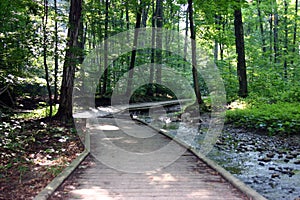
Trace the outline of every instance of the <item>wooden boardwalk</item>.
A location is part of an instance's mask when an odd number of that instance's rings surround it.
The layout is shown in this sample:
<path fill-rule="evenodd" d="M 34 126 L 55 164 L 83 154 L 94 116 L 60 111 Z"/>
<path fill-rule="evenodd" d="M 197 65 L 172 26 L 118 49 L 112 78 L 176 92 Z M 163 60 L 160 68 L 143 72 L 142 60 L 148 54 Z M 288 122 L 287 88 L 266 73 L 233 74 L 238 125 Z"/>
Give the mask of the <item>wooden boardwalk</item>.
<path fill-rule="evenodd" d="M 72 182 L 76 183 L 71 187 L 59 189 L 68 191 L 68 195 L 62 199 L 72 199 L 123 200 L 147 200 L 153 199 L 157 200 L 188 199 L 226 199 L 230 200 L 239 199 L 250 199 L 228 182 L 217 172 L 211 168 L 191 152 L 175 142 L 172 142 L 169 138 L 146 126 L 138 122 L 124 119 L 102 118 L 88 121 L 87 127 L 90 134 L 91 144 L 90 152 L 93 158 L 94 165 L 85 168 L 80 166 L 74 174 Z M 51 199 L 57 199 L 54 195 Z"/>

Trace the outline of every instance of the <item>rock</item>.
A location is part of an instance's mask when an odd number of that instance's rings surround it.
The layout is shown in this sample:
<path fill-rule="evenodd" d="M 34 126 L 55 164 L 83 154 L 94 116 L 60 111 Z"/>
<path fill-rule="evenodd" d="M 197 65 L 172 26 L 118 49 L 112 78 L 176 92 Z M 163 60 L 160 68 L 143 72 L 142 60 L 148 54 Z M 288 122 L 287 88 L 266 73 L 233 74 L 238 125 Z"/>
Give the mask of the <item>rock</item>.
<path fill-rule="evenodd" d="M 289 153 L 295 157 L 297 157 L 299 154 L 300 153 L 295 151 L 293 152 Z"/>
<path fill-rule="evenodd" d="M 278 174 L 273 174 L 272 173 L 271 178 L 279 178 L 280 175 Z"/>
<path fill-rule="evenodd" d="M 266 156 L 270 158 L 272 158 L 276 155 L 273 153 L 268 153 Z"/>
<path fill-rule="evenodd" d="M 299 165 L 300 164 L 300 160 L 298 160 L 293 163 Z"/>
<path fill-rule="evenodd" d="M 290 155 L 286 155 L 287 160 L 288 159 L 292 159 L 296 157 L 296 156 L 289 154 Z"/>
<path fill-rule="evenodd" d="M 300 196 L 295 198 L 293 199 L 295 200 L 300 200 Z"/>
<path fill-rule="evenodd" d="M 264 151 L 264 148 L 260 147 L 257 147 L 256 150 L 260 152 Z"/>
<path fill-rule="evenodd" d="M 262 158 L 258 159 L 258 161 L 266 162 L 270 162 L 271 160 L 271 158 L 267 157 Z"/>
<path fill-rule="evenodd" d="M 275 167 L 269 167 L 269 170 L 275 170 Z"/>

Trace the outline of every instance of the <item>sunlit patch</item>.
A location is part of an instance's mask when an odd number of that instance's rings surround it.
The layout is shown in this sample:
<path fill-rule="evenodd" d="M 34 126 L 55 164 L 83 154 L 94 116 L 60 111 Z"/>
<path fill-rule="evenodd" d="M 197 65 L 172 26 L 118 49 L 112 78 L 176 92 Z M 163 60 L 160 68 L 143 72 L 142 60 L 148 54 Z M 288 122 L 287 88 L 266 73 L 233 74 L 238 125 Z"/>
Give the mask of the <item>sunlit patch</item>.
<path fill-rule="evenodd" d="M 174 182 L 178 180 L 175 177 L 168 173 L 165 174 L 163 174 L 159 176 L 149 176 L 149 178 L 151 181 L 152 182 L 161 183 Z"/>
<path fill-rule="evenodd" d="M 99 126 L 95 127 L 95 129 L 100 130 L 110 131 L 114 131 L 119 130 L 119 127 L 112 125 L 97 125 Z"/>
<path fill-rule="evenodd" d="M 204 198 L 208 198 L 210 199 L 212 195 L 212 191 L 211 193 L 210 189 L 202 189 L 194 192 L 192 192 L 186 195 L 190 198 L 194 198 L 192 199 L 197 198 L 201 198 L 199 197 Z"/>
<path fill-rule="evenodd" d="M 93 187 L 89 189 L 82 189 L 71 191 L 72 195 L 73 196 L 80 197 L 84 197 L 86 199 L 95 199 L 96 196 L 98 198 L 96 199 L 107 200 L 112 200 L 116 198 L 110 197 L 111 196 L 108 190 L 103 189 L 98 187 Z"/>
<path fill-rule="evenodd" d="M 243 109 L 247 108 L 247 103 L 243 101 L 237 100 L 232 102 L 226 107 L 229 109 L 235 110 L 236 109 Z"/>

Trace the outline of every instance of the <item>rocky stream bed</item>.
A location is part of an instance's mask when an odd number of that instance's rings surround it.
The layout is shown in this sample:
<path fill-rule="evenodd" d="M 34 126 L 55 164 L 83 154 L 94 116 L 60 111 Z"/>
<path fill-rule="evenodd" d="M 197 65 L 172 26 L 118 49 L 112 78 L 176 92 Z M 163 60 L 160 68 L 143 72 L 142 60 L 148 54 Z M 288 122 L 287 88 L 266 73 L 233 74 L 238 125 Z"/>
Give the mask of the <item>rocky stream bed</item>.
<path fill-rule="evenodd" d="M 248 131 L 242 128 L 235 128 L 229 125 L 225 125 L 223 130 L 215 142 L 211 151 L 206 155 L 211 159 L 233 174 L 235 176 L 270 200 L 279 200 L 283 199 L 294 200 L 300 200 L 300 135 L 286 136 L 272 136 L 261 133 L 256 133 Z M 157 117 L 142 115 L 139 118 L 152 125 L 167 130 L 173 135 L 201 152 L 201 144 L 204 140 L 208 129 L 209 123 L 191 123 L 173 120 L 169 120 L 173 117 Z"/>

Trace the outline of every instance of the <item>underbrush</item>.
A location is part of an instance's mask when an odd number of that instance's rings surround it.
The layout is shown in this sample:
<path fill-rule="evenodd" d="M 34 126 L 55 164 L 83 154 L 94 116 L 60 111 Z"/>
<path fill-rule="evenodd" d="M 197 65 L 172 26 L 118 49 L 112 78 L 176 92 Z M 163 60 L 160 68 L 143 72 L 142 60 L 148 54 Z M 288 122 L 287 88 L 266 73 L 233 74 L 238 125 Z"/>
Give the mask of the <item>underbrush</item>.
<path fill-rule="evenodd" d="M 5 120 L 0 121 L 0 190 L 4 191 L 0 195 L 0 199 L 29 199 L 36 195 L 38 191 L 42 189 L 76 157 L 83 149 L 81 142 L 74 129 L 66 127 L 61 123 L 57 121 L 45 121 L 41 119 L 37 119 L 37 113 L 32 113 L 21 117 L 29 117 L 25 119 L 18 116 L 7 116 Z"/>
<path fill-rule="evenodd" d="M 300 93 L 297 87 L 294 87 L 287 91 L 279 92 L 268 97 L 263 97 L 252 94 L 247 98 L 243 100 L 238 100 L 231 103 L 238 106 L 232 108 L 226 112 L 226 122 L 231 123 L 237 126 L 241 126 L 245 128 L 258 130 L 266 132 L 270 134 L 300 134 Z"/>

